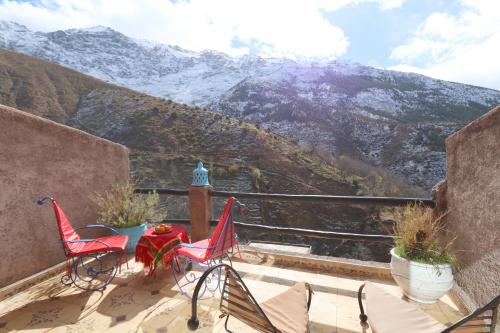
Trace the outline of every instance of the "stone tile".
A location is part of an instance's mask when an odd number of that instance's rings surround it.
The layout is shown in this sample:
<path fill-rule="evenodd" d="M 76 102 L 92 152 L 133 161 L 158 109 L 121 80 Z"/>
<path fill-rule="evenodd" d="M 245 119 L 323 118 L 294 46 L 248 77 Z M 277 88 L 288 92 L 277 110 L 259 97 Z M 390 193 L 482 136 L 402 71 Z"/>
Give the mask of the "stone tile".
<path fill-rule="evenodd" d="M 162 274 L 151 276 L 142 275 L 137 277 L 126 286 L 143 290 L 149 291 L 160 290 L 166 288 L 171 288 L 175 286 L 175 281 L 169 272 L 162 273 Z"/>
<path fill-rule="evenodd" d="M 65 326 L 49 331 L 50 333 L 67 332 L 89 333 L 92 332 L 137 332 L 140 325 L 140 321 L 134 320 L 130 320 L 125 316 L 122 321 L 119 317 L 106 316 L 96 312 L 92 312 L 91 314 L 80 320 L 77 324 L 73 325 Z"/>
<path fill-rule="evenodd" d="M 67 303 L 58 298 L 59 299 L 50 299 L 39 301 L 33 302 L 26 306 L 23 310 L 44 318 L 51 319 L 64 324 L 73 324 L 77 322 L 86 313 L 85 309 L 73 304 Z"/>
<path fill-rule="evenodd" d="M 56 328 L 48 332 L 53 333 L 64 333 L 62 332 L 71 333 L 80 333 L 101 332 L 105 332 L 110 325 L 111 319 L 97 314 L 94 312 L 89 315 L 83 318 L 77 323 L 73 325 L 69 325 Z"/>
<path fill-rule="evenodd" d="M 154 333 L 163 331 L 170 332 L 178 332 L 172 330 L 172 326 L 171 323 L 179 316 L 186 317 L 189 310 L 190 304 L 187 299 L 170 299 L 154 310 L 148 314 L 142 323 L 141 326 L 144 332 L 154 332 Z M 181 331 L 185 331 L 184 327 Z"/>
<path fill-rule="evenodd" d="M 20 309 L 30 303 L 34 299 L 30 299 L 25 293 L 21 293 L 13 296 L 4 300 L 0 303 L 0 317 L 10 312 L 15 310 Z"/>
<path fill-rule="evenodd" d="M 357 291 L 360 285 L 364 283 L 364 279 L 359 279 L 355 277 L 352 278 L 348 277 L 338 276 L 336 280 L 336 286 L 337 288 L 351 291 Z"/>
<path fill-rule="evenodd" d="M 134 289 L 127 287 L 117 287 L 103 299 L 96 310 L 98 312 L 110 316 L 117 316 L 122 315 L 126 313 L 134 311 L 138 313 L 143 310 L 143 306 L 137 302 L 137 298 L 135 295 L 136 291 Z"/>
<path fill-rule="evenodd" d="M 78 306 L 82 311 L 95 310 L 101 302 L 116 286 L 108 286 L 105 291 L 101 292 L 102 291 L 83 291 L 78 289 L 76 290 L 72 289 L 60 294 L 58 297 L 59 300 L 63 302 Z"/>
<path fill-rule="evenodd" d="M 28 289 L 24 293 L 28 299 L 35 300 L 40 300 L 55 297 L 68 288 L 68 287 L 64 285 L 59 281 L 62 275 L 58 275 L 38 284 L 33 287 Z"/>
<path fill-rule="evenodd" d="M 362 332 L 362 327 L 360 323 L 359 316 L 360 312 L 356 297 L 341 295 L 340 290 L 335 301 L 337 310 L 337 316 L 336 325 L 339 332 L 345 331 L 346 332 Z"/>
<path fill-rule="evenodd" d="M 450 305 L 447 299 L 446 301 L 447 295 L 433 304 L 421 304 L 414 302 L 418 306 L 425 312 L 432 317 L 438 321 L 444 324 L 452 323 L 457 321 L 463 317 L 463 314 L 458 310 L 454 304 Z"/>
<path fill-rule="evenodd" d="M 52 317 L 42 316 L 41 315 L 26 311 L 15 313 L 13 311 L 12 315 L 8 315 L 0 319 L 0 322 L 5 323 L 5 325 L 2 329 L 6 332 L 13 332 L 17 331 L 30 332 L 45 332 L 55 327 L 64 326 L 64 324 L 57 321 Z"/>
<path fill-rule="evenodd" d="M 187 321 L 191 314 L 190 300 L 180 294 L 170 272 L 158 271 L 154 276 L 145 276 L 141 264 L 129 262 L 132 267 L 128 270 L 124 269 L 103 292 L 84 292 L 76 288 L 64 286 L 59 282 L 59 277 L 54 277 L 0 303 L 0 332 L 30 329 L 34 332 L 131 332 L 150 332 L 154 333 L 173 332 L 188 332 Z M 332 333 L 336 332 L 349 333 L 360 332 L 371 333 L 369 329 L 364 331 L 359 322 L 359 311 L 357 303 L 357 291 L 363 280 L 355 277 L 330 275 L 315 271 L 307 271 L 285 267 L 276 267 L 270 258 L 253 258 L 256 264 L 236 261 L 234 265 L 255 298 L 261 303 L 283 291 L 299 281 L 305 281 L 311 284 L 315 291 L 310 312 L 311 332 L 324 333 Z M 218 296 L 200 301 L 198 309 L 201 325 L 199 332 L 223 332 L 225 318 L 219 318 L 219 300 Z M 434 305 L 419 307 L 442 322 L 452 322 L 461 316 L 453 302 L 445 296 L 441 301 Z M 372 280 L 378 285 L 397 297 L 401 297 L 401 292 L 395 284 L 386 281 Z M 235 318 L 230 318 L 229 327 L 235 332 L 256 332 Z"/>
<path fill-rule="evenodd" d="M 152 296 L 151 292 L 139 289 L 135 289 L 128 287 L 117 287 L 105 297 L 97 307 L 96 312 L 103 315 L 117 319 L 121 316 L 126 315 L 126 321 L 140 321 L 146 316 L 157 303 L 160 303 L 165 296 L 160 293 Z"/>
<path fill-rule="evenodd" d="M 191 307 L 190 302 L 186 299 L 173 299 L 147 317 L 141 326 L 144 332 L 153 333 L 164 331 L 169 332 L 189 332 L 187 326 L 187 322 L 191 315 Z M 197 332 L 220 332 L 215 330 L 214 329 L 214 325 L 219 319 L 220 312 L 218 310 L 218 305 L 219 303 L 217 299 L 204 300 L 198 307 L 198 314 L 200 322 L 200 326 Z M 241 332 L 237 330 L 236 332 Z"/>
<path fill-rule="evenodd" d="M 52 298 L 58 295 L 68 287 L 65 286 L 60 283 L 60 278 L 61 277 L 57 276 L 41 282 L 15 295 L 0 302 L 0 315 L 21 308 L 34 301 L 38 301 Z"/>
<path fill-rule="evenodd" d="M 337 294 L 333 295 L 329 293 L 315 292 L 312 297 L 311 306 L 309 313 L 309 317 L 312 327 L 317 329 L 312 332 L 331 332 L 336 327 L 337 323 L 337 313 L 338 309 L 337 300 Z"/>
<path fill-rule="evenodd" d="M 46 332 L 53 333 L 88 333 L 88 331 L 85 331 L 80 328 L 80 326 L 76 325 L 70 325 L 66 326 L 62 326 L 55 328 L 52 329 Z"/>
<path fill-rule="evenodd" d="M 139 277 L 144 276 L 143 267 L 144 266 L 140 263 L 135 263 L 134 259 L 129 260 L 129 267 L 128 269 L 124 263 L 122 267 L 121 273 L 117 273 L 115 277 L 111 282 L 111 284 L 118 285 L 129 284 L 134 280 Z"/>

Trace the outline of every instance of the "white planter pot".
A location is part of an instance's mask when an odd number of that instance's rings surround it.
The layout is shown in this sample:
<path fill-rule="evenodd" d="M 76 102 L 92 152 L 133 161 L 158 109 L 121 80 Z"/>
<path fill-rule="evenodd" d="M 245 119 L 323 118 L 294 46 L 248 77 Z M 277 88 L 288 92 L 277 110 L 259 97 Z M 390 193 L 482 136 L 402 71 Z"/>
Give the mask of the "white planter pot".
<path fill-rule="evenodd" d="M 398 256 L 393 248 L 391 251 L 391 273 L 394 279 L 406 296 L 412 300 L 423 303 L 434 303 L 451 289 L 453 285 L 453 279 L 452 270 L 450 265 L 433 265 L 420 263 L 411 261 Z"/>

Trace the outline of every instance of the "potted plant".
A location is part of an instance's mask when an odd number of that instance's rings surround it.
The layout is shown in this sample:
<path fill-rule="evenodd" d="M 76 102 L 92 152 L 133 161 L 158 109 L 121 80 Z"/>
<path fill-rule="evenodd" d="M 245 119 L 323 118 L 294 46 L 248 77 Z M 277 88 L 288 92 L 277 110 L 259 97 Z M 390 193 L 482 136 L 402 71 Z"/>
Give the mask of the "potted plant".
<path fill-rule="evenodd" d="M 138 241 L 142 235 L 147 229 L 147 221 L 153 222 L 157 220 L 165 217 L 166 211 L 159 208 L 159 195 L 155 192 L 147 194 L 134 194 L 134 185 L 130 182 L 123 182 L 115 185 L 111 190 L 103 194 L 95 194 L 94 201 L 99 208 L 98 217 L 98 222 L 113 228 L 121 235 L 125 235 L 129 236 L 126 250 L 129 252 L 134 252 Z"/>
<path fill-rule="evenodd" d="M 394 279 L 409 299 L 423 303 L 434 303 L 451 289 L 453 284 L 452 266 L 456 263 L 456 259 L 449 249 L 451 241 L 446 246 L 442 246 L 439 238 L 442 230 L 442 220 L 445 214 L 438 217 L 433 216 L 432 210 L 416 204 L 412 204 L 395 211 L 395 218 L 394 233 L 396 237 L 395 246 L 391 251 L 391 272 Z"/>

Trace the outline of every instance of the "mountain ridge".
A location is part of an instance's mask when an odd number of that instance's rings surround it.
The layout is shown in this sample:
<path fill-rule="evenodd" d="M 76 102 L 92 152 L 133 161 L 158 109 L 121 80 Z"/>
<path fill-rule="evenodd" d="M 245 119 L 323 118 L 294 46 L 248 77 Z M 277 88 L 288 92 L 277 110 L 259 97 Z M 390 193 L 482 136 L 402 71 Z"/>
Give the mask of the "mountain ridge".
<path fill-rule="evenodd" d="M 286 138 L 241 120 L 155 97 L 111 84 L 46 61 L 0 48 L 0 103 L 51 119 L 126 146 L 130 149 L 131 169 L 140 186 L 155 187 L 185 188 L 191 181 L 191 172 L 196 161 L 203 160 L 210 171 L 210 183 L 218 189 L 229 191 L 304 194 L 371 195 L 421 195 L 417 191 L 403 182 L 399 183 L 381 170 L 346 159 L 326 159 L 289 142 Z M 247 204 L 259 213 L 249 221 L 273 225 L 280 225 L 362 233 L 387 233 L 376 221 L 382 219 L 378 208 L 337 205 L 251 202 Z M 322 242 L 311 241 L 315 253 L 335 255 L 350 255 L 358 258 L 386 260 L 388 251 L 385 245 L 356 243 L 345 241 L 333 241 L 326 245 Z M 168 197 L 170 218 L 186 218 L 187 202 L 181 198 Z M 303 243 L 303 239 L 269 238 L 267 234 L 248 235 L 241 235 L 253 239 Z M 223 203 L 215 200 L 216 210 L 222 209 Z"/>
<path fill-rule="evenodd" d="M 396 175 L 406 178 L 410 183 L 429 189 L 445 176 L 444 140 L 447 136 L 500 103 L 500 92 L 496 90 L 433 79 L 418 74 L 397 72 L 356 64 L 334 61 L 326 63 L 311 63 L 275 58 L 268 59 L 250 56 L 231 57 L 218 51 L 193 52 L 178 47 L 130 38 L 110 28 L 73 29 L 45 33 L 35 32 L 15 23 L 0 22 L 0 47 L 36 56 L 77 70 L 101 79 L 152 95 L 171 99 L 177 102 L 194 105 L 249 122 L 284 136 L 297 143 L 334 158 L 345 156 L 357 159 L 385 169 Z"/>

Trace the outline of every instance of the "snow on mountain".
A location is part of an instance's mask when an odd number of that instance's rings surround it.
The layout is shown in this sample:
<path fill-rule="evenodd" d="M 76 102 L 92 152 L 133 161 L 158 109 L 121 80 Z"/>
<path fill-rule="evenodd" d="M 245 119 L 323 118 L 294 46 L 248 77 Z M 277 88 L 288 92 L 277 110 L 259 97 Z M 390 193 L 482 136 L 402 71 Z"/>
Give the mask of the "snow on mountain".
<path fill-rule="evenodd" d="M 193 52 L 179 47 L 130 38 L 116 31 L 102 26 L 44 33 L 31 31 L 24 26 L 11 22 L 0 21 L 0 47 L 46 59 L 104 80 L 153 95 L 168 98 L 177 102 L 207 107 L 215 111 L 258 123 L 294 140 L 336 155 L 343 154 L 367 160 L 406 178 L 413 183 L 428 188 L 444 177 L 444 138 L 466 123 L 500 103 L 500 91 L 433 79 L 421 75 L 384 70 L 362 65 L 335 61 L 327 63 L 298 62 L 286 59 L 267 59 L 251 56 L 232 57 L 216 51 Z"/>
<path fill-rule="evenodd" d="M 251 57 L 232 58 L 222 53 L 213 51 L 193 52 L 174 46 L 166 45 L 130 38 L 109 28 L 99 26 L 86 29 L 74 29 L 44 33 L 31 31 L 24 26 L 11 22 L 0 22 L 0 47 L 35 56 L 66 66 L 104 80 L 118 84 L 153 95 L 169 98 L 182 103 L 206 105 L 233 86 L 247 77 L 257 73 L 261 74 L 274 71 L 280 66 L 279 62 L 270 62 Z"/>

